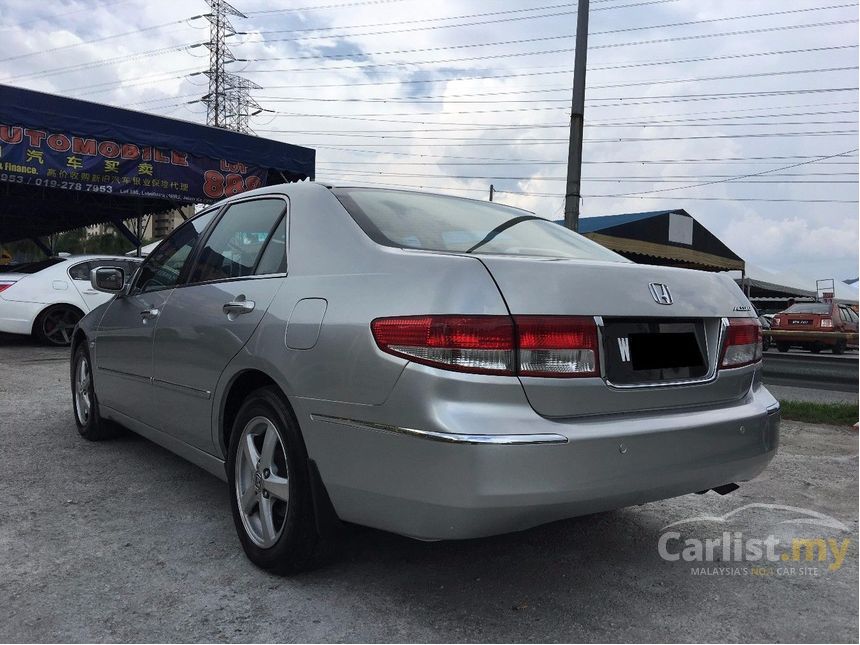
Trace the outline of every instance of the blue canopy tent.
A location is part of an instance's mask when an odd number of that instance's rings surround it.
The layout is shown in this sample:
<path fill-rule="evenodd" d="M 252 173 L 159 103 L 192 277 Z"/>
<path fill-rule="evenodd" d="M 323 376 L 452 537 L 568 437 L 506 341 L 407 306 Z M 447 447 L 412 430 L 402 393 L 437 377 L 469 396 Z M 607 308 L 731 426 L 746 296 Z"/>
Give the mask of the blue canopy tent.
<path fill-rule="evenodd" d="M 122 221 L 195 203 L 209 203 L 259 186 L 314 179 L 315 150 L 204 125 L 0 84 L 0 243 L 38 237 L 95 224 L 112 222 L 137 246 L 141 241 Z"/>

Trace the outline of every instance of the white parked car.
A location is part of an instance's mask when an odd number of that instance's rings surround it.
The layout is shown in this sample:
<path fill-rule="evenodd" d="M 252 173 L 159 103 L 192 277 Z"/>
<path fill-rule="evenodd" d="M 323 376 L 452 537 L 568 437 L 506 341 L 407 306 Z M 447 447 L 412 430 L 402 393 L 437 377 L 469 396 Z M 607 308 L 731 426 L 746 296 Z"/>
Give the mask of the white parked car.
<path fill-rule="evenodd" d="M 88 312 L 109 300 L 113 296 L 93 290 L 90 283 L 90 270 L 101 267 L 115 267 L 122 268 L 126 276 L 132 276 L 142 259 L 118 256 L 96 255 L 77 255 L 79 256 L 54 257 L 16 267 L 13 272 L 0 273 L 0 332 L 31 335 L 48 345 L 69 345 L 76 323 Z"/>

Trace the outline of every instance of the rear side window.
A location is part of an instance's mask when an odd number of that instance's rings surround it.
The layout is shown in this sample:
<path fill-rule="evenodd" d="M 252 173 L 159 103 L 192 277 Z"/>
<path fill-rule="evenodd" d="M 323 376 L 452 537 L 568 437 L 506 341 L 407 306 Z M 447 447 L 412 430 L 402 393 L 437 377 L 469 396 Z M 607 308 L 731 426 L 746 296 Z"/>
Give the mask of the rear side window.
<path fill-rule="evenodd" d="M 830 305 L 823 303 L 799 303 L 793 305 L 787 309 L 784 313 L 791 314 L 801 313 L 812 314 L 822 314 L 826 315 L 831 313 Z"/>
<path fill-rule="evenodd" d="M 276 226 L 281 221 L 285 208 L 285 201 L 278 199 L 260 199 L 237 203 L 229 207 L 214 228 L 199 255 L 192 270 L 190 282 L 205 282 L 250 276 L 255 274 L 258 263 L 272 238 L 276 238 Z M 277 247 L 273 246 L 272 255 L 267 259 L 268 269 L 273 265 L 280 266 L 280 259 L 277 255 Z M 280 241 L 280 249 L 284 249 L 284 242 Z"/>
<path fill-rule="evenodd" d="M 279 223 L 273 234 L 267 243 L 264 251 L 255 272 L 256 275 L 262 275 L 282 273 L 286 273 L 286 265 L 287 257 L 286 253 L 287 235 L 287 223 L 285 215 Z"/>
<path fill-rule="evenodd" d="M 89 262 L 83 262 L 73 266 L 69 270 L 69 275 L 72 280 L 83 281 L 89 281 L 89 275 L 91 266 Z"/>
<path fill-rule="evenodd" d="M 382 245 L 415 249 L 466 253 L 515 255 L 628 262 L 625 258 L 584 237 L 548 220 L 534 216 L 525 211 L 497 204 L 454 197 L 404 191 L 358 188 L 337 188 L 332 191 L 352 217 L 370 238 Z"/>

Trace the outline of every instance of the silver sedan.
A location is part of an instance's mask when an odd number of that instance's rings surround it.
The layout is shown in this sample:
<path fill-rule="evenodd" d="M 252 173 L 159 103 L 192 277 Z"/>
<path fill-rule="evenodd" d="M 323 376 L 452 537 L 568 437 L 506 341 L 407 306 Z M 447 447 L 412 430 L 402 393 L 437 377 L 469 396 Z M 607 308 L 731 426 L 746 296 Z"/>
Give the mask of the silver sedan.
<path fill-rule="evenodd" d="M 725 492 L 762 471 L 778 449 L 779 404 L 761 384 L 761 328 L 741 290 L 727 276 L 666 267 L 637 265 L 550 221 L 503 205 L 422 193 L 302 183 L 265 188 L 222 201 L 182 225 L 156 249 L 128 282 L 117 267 L 93 270 L 92 286 L 116 296 L 83 318 L 73 336 L 71 377 L 74 415 L 82 436 L 101 440 L 123 425 L 226 480 L 238 537 L 251 561 L 282 574 L 314 566 L 322 543 L 341 520 L 427 540 L 471 538 L 525 529 L 550 521 L 710 489 Z"/>

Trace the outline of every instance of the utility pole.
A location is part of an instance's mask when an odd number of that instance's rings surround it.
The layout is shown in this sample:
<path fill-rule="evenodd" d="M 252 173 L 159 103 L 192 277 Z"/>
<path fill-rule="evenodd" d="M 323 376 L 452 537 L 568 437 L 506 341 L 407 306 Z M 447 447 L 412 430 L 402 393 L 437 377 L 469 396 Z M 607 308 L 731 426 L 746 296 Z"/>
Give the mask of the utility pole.
<path fill-rule="evenodd" d="M 566 227 L 577 232 L 579 224 L 583 131 L 584 121 L 584 107 L 589 11 L 589 0 L 578 0 L 577 22 L 571 116 L 564 217 Z"/>
<path fill-rule="evenodd" d="M 489 197 L 489 201 L 492 202 L 494 201 L 494 194 L 495 192 L 494 185 L 490 185 Z"/>

